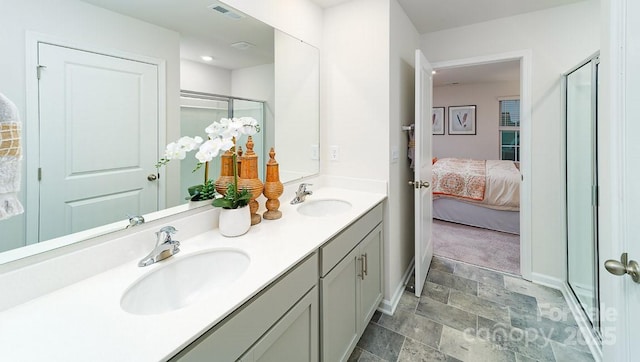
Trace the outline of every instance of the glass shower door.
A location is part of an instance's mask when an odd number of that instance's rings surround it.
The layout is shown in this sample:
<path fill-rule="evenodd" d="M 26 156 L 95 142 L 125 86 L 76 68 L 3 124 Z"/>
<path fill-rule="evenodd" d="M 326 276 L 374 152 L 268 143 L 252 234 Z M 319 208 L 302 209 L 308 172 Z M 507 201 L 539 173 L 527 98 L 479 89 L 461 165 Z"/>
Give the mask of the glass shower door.
<path fill-rule="evenodd" d="M 222 98 L 213 98 L 209 97 L 205 98 L 181 97 L 180 130 L 181 136 L 199 136 L 206 140 L 207 136 L 204 130 L 208 126 L 213 122 L 229 116 L 230 100 Z M 182 202 L 186 202 L 189 195 L 188 188 L 192 186 L 204 183 L 205 179 L 205 168 L 203 167 L 193 173 L 198 160 L 194 157 L 195 152 L 191 152 L 180 164 L 180 194 Z M 215 157 L 209 164 L 209 173 L 208 177 L 215 180 L 218 176 L 220 165 L 220 157 Z"/>
<path fill-rule="evenodd" d="M 598 58 L 596 57 L 585 64 L 566 75 L 566 178 L 567 234 L 567 276 L 569 285 L 595 329 L 599 329 L 598 313 L 597 260 L 597 232 L 598 225 L 597 202 L 597 68 Z"/>

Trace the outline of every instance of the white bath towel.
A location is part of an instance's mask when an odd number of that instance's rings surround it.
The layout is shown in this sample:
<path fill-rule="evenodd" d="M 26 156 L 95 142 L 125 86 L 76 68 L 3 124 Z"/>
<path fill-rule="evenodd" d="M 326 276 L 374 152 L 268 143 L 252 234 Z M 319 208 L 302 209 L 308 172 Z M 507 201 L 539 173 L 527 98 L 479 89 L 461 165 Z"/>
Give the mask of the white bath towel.
<path fill-rule="evenodd" d="M 20 189 L 21 161 L 22 157 L 21 144 L 21 125 L 16 105 L 0 93 L 0 220 L 23 213 L 24 209 L 17 196 L 17 193 Z"/>

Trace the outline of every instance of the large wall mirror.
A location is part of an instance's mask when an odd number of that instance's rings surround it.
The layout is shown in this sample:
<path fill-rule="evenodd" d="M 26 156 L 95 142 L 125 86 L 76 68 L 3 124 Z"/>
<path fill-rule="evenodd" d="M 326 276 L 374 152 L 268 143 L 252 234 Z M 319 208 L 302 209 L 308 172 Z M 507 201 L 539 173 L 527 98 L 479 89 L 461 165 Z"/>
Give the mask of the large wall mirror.
<path fill-rule="evenodd" d="M 129 216 L 143 214 L 148 220 L 186 210 L 180 164 L 169 165 L 159 179 L 152 180 L 156 161 L 160 158 L 166 144 L 180 137 L 182 118 L 196 116 L 200 107 L 224 108 L 221 99 L 235 99 L 238 112 L 260 112 L 262 117 L 261 153 L 275 146 L 283 183 L 319 173 L 319 53 L 318 49 L 215 0 L 137 0 L 71 0 L 51 2 L 36 0 L 13 0 L 0 16 L 0 44 L 11 57 L 3 57 L 0 69 L 0 91 L 17 105 L 23 126 L 22 186 L 19 195 L 26 212 L 0 221 L 0 262 L 48 249 L 45 245 L 59 246 L 122 229 Z M 90 190 L 120 184 L 123 189 L 92 195 Z M 132 179 L 152 186 L 146 191 L 130 183 Z M 229 113 L 205 115 L 213 122 Z M 54 174 L 58 183 L 49 183 Z M 211 179 L 219 172 L 213 168 Z"/>

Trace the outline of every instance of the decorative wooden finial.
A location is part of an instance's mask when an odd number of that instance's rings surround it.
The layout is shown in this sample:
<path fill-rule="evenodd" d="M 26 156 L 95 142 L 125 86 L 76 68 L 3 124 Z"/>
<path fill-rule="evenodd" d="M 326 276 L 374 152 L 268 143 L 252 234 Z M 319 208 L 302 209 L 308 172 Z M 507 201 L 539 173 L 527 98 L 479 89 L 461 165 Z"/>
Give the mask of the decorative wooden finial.
<path fill-rule="evenodd" d="M 266 165 L 266 177 L 264 187 L 264 194 L 267 199 L 266 204 L 267 211 L 262 214 L 265 220 L 274 220 L 278 219 L 282 216 L 282 212 L 278 210 L 280 205 L 279 198 L 283 193 L 283 185 L 279 179 L 279 166 L 275 158 L 275 152 L 273 146 L 269 153 L 270 158 Z"/>
<path fill-rule="evenodd" d="M 226 193 L 227 185 L 234 182 L 233 159 L 233 155 L 231 150 L 227 150 L 221 157 L 221 165 L 220 174 L 219 178 L 215 182 L 215 187 L 217 192 L 224 195 Z"/>
<path fill-rule="evenodd" d="M 255 199 L 262 194 L 263 189 L 263 185 L 261 181 L 258 177 L 258 157 L 253 150 L 254 144 L 251 136 L 249 136 L 246 145 L 247 150 L 242 157 L 242 166 L 240 172 L 239 188 L 245 188 L 249 190 L 252 196 L 249 203 L 251 215 L 251 226 L 261 222 L 261 216 L 256 213 L 258 208 L 258 203 Z"/>
<path fill-rule="evenodd" d="M 241 170 L 243 151 L 241 145 L 238 145 L 237 148 L 238 148 L 237 155 L 237 169 L 238 175 L 241 175 Z"/>

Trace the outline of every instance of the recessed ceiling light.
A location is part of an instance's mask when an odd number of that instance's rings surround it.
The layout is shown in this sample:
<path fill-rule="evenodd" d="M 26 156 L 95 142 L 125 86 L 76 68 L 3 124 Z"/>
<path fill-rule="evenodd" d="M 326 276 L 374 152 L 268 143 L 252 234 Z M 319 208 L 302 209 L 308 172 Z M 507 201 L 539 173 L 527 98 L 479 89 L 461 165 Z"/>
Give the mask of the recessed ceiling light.
<path fill-rule="evenodd" d="M 204 61 L 210 62 L 211 61 L 214 59 L 212 56 L 203 55 L 202 57 L 201 55 L 201 59 Z"/>
<path fill-rule="evenodd" d="M 436 75 L 435 74 L 438 72 L 436 70 L 432 70 L 432 74 Z"/>

